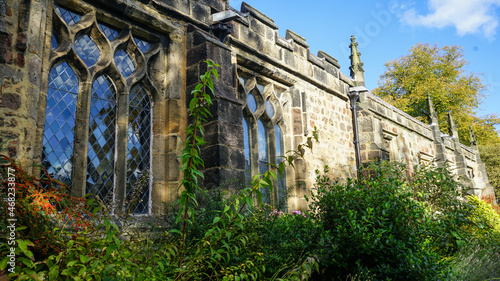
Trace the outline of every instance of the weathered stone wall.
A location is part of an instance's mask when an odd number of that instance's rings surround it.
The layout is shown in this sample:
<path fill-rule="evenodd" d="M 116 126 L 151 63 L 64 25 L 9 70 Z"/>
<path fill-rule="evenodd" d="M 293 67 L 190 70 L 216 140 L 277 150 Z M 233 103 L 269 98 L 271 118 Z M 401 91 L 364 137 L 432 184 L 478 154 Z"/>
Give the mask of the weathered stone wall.
<path fill-rule="evenodd" d="M 414 118 L 385 102 L 379 98 L 370 94 L 364 94 L 361 98 L 359 115 L 361 159 L 363 163 L 376 160 L 398 161 L 405 164 L 410 168 L 423 162 L 432 162 L 436 156 L 436 151 L 432 131 L 429 126 Z"/>
<path fill-rule="evenodd" d="M 0 142 L 2 146 L 2 152 L 17 159 L 24 165 L 30 164 L 35 153 L 36 140 L 39 98 L 43 80 L 42 67 L 44 58 L 45 34 L 47 3 L 43 1 L 0 1 L 0 128 Z"/>
<path fill-rule="evenodd" d="M 295 149 L 317 128 L 320 137 L 312 152 L 306 152 L 307 157 L 286 170 L 286 182 L 291 198 L 288 203 L 289 209 L 306 208 L 303 194 L 309 194 L 314 183 L 316 170 L 322 171 L 325 164 L 330 167 L 330 177 L 342 179 L 356 175 L 355 132 L 348 94 L 356 86 L 362 86 L 362 63 L 357 60 L 357 81 L 343 74 L 336 59 L 323 51 L 313 55 L 305 38 L 289 30 L 284 38 L 279 35 L 277 25 L 268 17 L 246 3 L 242 3 L 241 12 L 230 7 L 227 0 L 197 0 L 188 1 L 166 0 L 129 1 L 107 0 L 38 0 L 24 1 L 0 0 L 0 140 L 3 144 L 1 152 L 17 159 L 25 166 L 41 163 L 49 74 L 52 67 L 62 61 L 67 61 L 77 70 L 82 89 L 89 89 L 93 78 L 103 73 L 113 76 L 115 66 L 112 59 L 114 52 L 126 45 L 130 51 L 136 50 L 132 35 L 152 39 L 156 52 L 143 55 L 135 51 L 140 73 L 125 80 L 115 79 L 125 106 L 128 91 L 139 81 L 146 81 L 153 98 L 151 170 L 152 177 L 151 200 L 154 212 L 161 212 L 161 202 L 171 200 L 176 193 L 180 177 L 178 157 L 185 137 L 184 130 L 189 121 L 187 107 L 191 91 L 206 68 L 204 61 L 210 59 L 220 64 L 221 79 L 216 83 L 212 118 L 204 124 L 207 142 L 201 155 L 205 161 L 205 187 L 213 187 L 235 178 L 240 184 L 245 176 L 244 117 L 249 119 L 251 157 L 258 157 L 257 120 L 265 120 L 270 163 L 276 163 L 279 150 L 278 128 L 282 133 L 282 153 Z M 370 94 L 362 93 L 358 109 L 361 163 L 378 160 L 400 161 L 410 166 L 431 163 L 441 166 L 448 162 L 457 174 L 465 177 L 476 194 L 489 187 L 485 170 L 476 147 L 464 147 L 455 137 L 442 134 L 437 124 L 426 125 Z M 87 146 L 88 118 L 85 109 L 90 104 L 86 101 L 79 105 L 80 111 L 76 148 L 74 176 L 80 184 L 77 194 L 83 195 L 84 191 Z M 76 57 L 74 41 L 83 34 L 89 34 L 97 43 L 102 54 L 96 65 L 88 68 Z M 83 17 L 80 24 L 64 24 L 54 10 L 55 4 L 78 13 Z M 122 110 L 118 122 L 118 153 L 123 161 L 126 149 L 126 114 Z M 119 38 L 111 43 L 99 32 L 98 21 L 120 29 Z M 117 163 L 116 176 L 117 196 L 124 199 L 125 163 Z M 251 93 L 255 96 L 256 109 L 252 113 L 246 97 Z M 59 34 L 57 48 L 52 48 L 52 33 Z M 254 175 L 259 169 L 259 163 L 253 159 L 251 165 Z"/>
<path fill-rule="evenodd" d="M 339 70 L 340 66 L 336 59 L 321 51 L 316 56 L 310 52 L 306 39 L 289 30 L 286 33 L 286 39 L 280 36 L 277 27 L 272 20 L 244 2 L 240 11 L 230 10 L 214 15 L 214 20 L 231 27 L 231 33 L 225 41 L 231 48 L 234 61 L 237 65 L 238 75 L 245 77 L 257 77 L 262 84 L 271 84 L 282 92 L 279 101 L 282 108 L 282 116 L 285 152 L 296 148 L 303 143 L 316 126 L 319 133 L 319 143 L 315 143 L 313 152 L 306 152 L 307 156 L 306 161 L 299 160 L 295 169 L 287 170 L 287 186 L 293 187 L 290 193 L 295 196 L 289 202 L 289 208 L 302 208 L 306 205 L 302 201 L 303 195 L 309 193 L 310 188 L 314 182 L 316 169 L 323 170 L 324 165 L 330 165 L 332 178 L 344 178 L 355 174 L 355 159 L 353 145 L 352 113 L 350 109 L 347 93 L 352 81 Z"/>
<path fill-rule="evenodd" d="M 359 122 L 361 157 L 362 163 L 382 160 L 402 162 L 412 171 L 415 165 L 426 165 L 430 164 L 438 166 L 447 165 L 454 174 L 461 177 L 465 184 L 470 188 L 470 192 L 477 195 L 486 194 L 491 194 L 491 187 L 488 182 L 483 163 L 479 160 L 477 148 L 465 146 L 459 142 L 456 132 L 452 132 L 448 135 L 440 132 L 436 120 L 433 124 L 428 125 L 412 117 L 377 97 L 366 92 L 361 95 L 359 106 Z M 451 123 L 449 127 L 455 127 Z"/>

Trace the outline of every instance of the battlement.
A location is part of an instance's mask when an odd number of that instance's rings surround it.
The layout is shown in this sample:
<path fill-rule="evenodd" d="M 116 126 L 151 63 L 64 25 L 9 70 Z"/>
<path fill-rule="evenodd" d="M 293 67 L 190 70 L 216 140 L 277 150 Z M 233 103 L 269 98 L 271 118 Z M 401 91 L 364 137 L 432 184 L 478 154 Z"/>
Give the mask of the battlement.
<path fill-rule="evenodd" d="M 213 15 L 214 23 L 226 23 L 230 25 L 232 30 L 228 42 L 239 50 L 237 55 L 242 57 L 255 56 L 262 60 L 262 64 L 268 63 L 279 68 L 271 77 L 280 80 L 285 84 L 292 85 L 293 81 L 288 80 L 278 77 L 277 72 L 288 72 L 310 82 L 323 89 L 333 94 L 339 95 L 346 99 L 349 87 L 354 85 L 352 79 L 340 71 L 340 66 L 337 59 L 323 51 L 319 51 L 316 55 L 311 52 L 305 38 L 290 30 L 286 30 L 285 38 L 279 35 L 277 26 L 272 19 L 243 1 L 240 12 L 233 8 Z"/>

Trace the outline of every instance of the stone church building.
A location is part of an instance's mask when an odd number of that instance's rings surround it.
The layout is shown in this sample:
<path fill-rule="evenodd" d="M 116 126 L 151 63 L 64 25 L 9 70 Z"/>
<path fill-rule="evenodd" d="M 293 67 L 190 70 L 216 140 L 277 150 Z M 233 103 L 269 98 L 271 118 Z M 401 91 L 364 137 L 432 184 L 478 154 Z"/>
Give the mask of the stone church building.
<path fill-rule="evenodd" d="M 74 195 L 97 194 L 122 206 L 134 193 L 142 200 L 133 208 L 136 215 L 160 212 L 163 201 L 170 201 L 176 193 L 181 174 L 179 158 L 189 115 L 187 105 L 190 93 L 206 69 L 205 60 L 210 59 L 221 65 L 212 108 L 213 117 L 204 125 L 206 143 L 203 149 L 205 187 L 240 184 L 252 175 L 266 170 L 267 164 L 282 161 L 280 156 L 302 144 L 316 127 L 319 133 L 319 140 L 305 158 L 287 169 L 270 198 L 287 201 L 291 210 L 306 207 L 303 197 L 313 186 L 316 170 L 328 164 L 332 178 L 355 177 L 358 166 L 369 161 L 386 160 L 402 162 L 409 166 L 431 164 L 441 166 L 448 163 L 453 172 L 462 177 L 473 194 L 492 193 L 474 138 L 471 147 L 461 144 L 451 115 L 449 135 L 441 133 L 435 114 L 431 114 L 429 124 L 423 123 L 374 96 L 364 87 L 363 68 L 355 39 L 351 38 L 351 63 L 349 76 L 341 72 L 339 63 L 333 56 L 322 51 L 312 54 L 305 38 L 288 29 L 282 38 L 273 20 L 244 2 L 239 10 L 230 7 L 227 0 L 0 0 L 0 140 L 2 153 L 16 159 L 35 174 L 43 173 L 32 164 L 42 165 L 51 176 L 67 184 Z"/>

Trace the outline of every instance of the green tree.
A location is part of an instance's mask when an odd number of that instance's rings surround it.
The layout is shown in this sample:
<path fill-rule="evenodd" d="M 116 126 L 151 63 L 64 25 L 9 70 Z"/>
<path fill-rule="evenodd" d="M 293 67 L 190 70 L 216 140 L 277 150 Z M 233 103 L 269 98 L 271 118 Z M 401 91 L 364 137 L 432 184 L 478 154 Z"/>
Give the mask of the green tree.
<path fill-rule="evenodd" d="M 484 95 L 483 93 L 486 88 L 478 74 L 465 72 L 465 67 L 468 63 L 464 58 L 463 49 L 458 46 L 445 46 L 440 49 L 437 45 L 419 44 L 412 47 L 407 55 L 386 63 L 387 70 L 380 78 L 378 87 L 372 92 L 390 103 L 422 121 L 426 121 L 428 115 L 427 98 L 428 94 L 432 97 L 439 120 L 441 131 L 448 132 L 448 125 L 446 118 L 447 112 L 451 112 L 457 125 L 461 142 L 468 143 L 469 139 L 469 126 L 473 127 L 479 144 L 500 144 L 500 137 L 493 126 L 500 123 L 500 118 L 496 115 L 478 117 L 476 111 Z"/>

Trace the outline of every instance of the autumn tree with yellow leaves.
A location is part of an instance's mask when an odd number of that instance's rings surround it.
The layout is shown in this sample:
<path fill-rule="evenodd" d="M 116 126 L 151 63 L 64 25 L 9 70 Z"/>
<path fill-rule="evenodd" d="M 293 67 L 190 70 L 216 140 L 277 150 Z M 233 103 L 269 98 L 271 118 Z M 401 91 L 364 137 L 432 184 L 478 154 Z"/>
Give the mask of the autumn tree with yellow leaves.
<path fill-rule="evenodd" d="M 425 122 L 428 116 L 427 95 L 431 96 L 438 116 L 440 128 L 443 132 L 448 132 L 448 124 L 446 120 L 447 113 L 451 112 L 457 125 L 461 143 L 469 144 L 469 125 L 473 128 L 479 145 L 500 145 L 500 137 L 496 131 L 494 125 L 500 124 L 500 118 L 497 114 L 480 117 L 476 114 L 478 107 L 484 97 L 484 92 L 487 86 L 483 84 L 480 74 L 466 72 L 465 67 L 468 63 L 464 58 L 464 54 L 462 48 L 458 46 L 445 46 L 440 49 L 437 45 L 419 44 L 412 47 L 407 55 L 386 63 L 387 70 L 380 78 L 378 87 L 372 92 L 381 98 L 411 115 Z"/>

